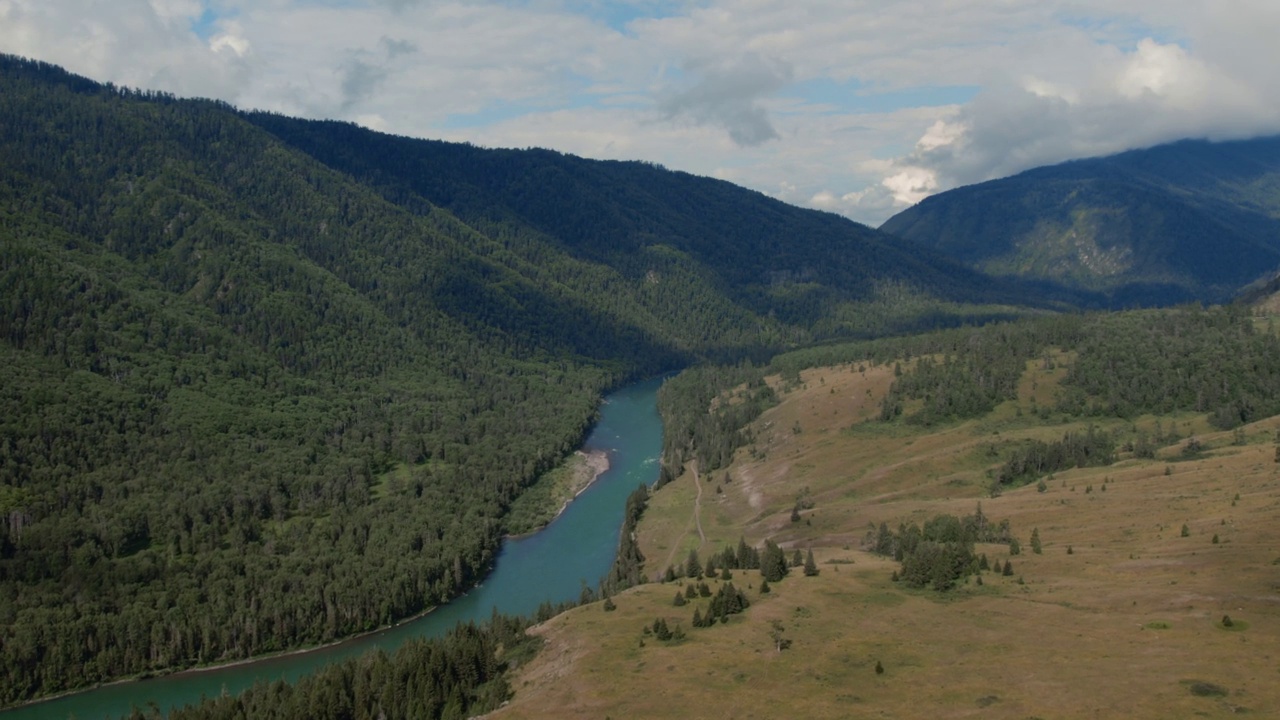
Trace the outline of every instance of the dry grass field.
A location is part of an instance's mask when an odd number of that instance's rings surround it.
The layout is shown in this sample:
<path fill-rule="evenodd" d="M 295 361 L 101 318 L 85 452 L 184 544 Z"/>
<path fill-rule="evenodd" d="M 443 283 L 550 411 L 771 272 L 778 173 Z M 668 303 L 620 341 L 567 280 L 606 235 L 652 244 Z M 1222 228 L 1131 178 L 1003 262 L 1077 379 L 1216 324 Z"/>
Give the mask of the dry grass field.
<path fill-rule="evenodd" d="M 1062 369 L 1029 362 L 1018 398 L 980 419 L 931 429 L 878 423 L 879 404 L 893 379 L 892 367 L 847 366 L 806 371 L 799 386 L 779 389 L 783 401 L 754 423 L 755 442 L 740 450 L 732 467 L 700 475 L 700 494 L 691 471 L 656 493 L 638 531 L 651 576 L 683 560 L 692 547 L 704 558 L 743 537 L 753 545 L 771 537 L 788 549 L 813 549 L 822 573 L 806 578 L 798 569 L 762 596 L 758 571 L 736 571 L 733 580 L 753 604 L 725 625 L 693 630 L 689 618 L 707 599 L 674 608 L 672 598 L 684 583 L 651 583 L 618 596 L 616 612 L 603 612 L 600 603 L 579 608 L 535 628 L 547 645 L 514 679 L 515 697 L 497 718 L 1105 718 L 1280 717 L 1280 472 L 1275 441 L 1280 417 L 1246 426 L 1242 435 L 1209 431 L 1202 415 L 1101 422 L 1123 436 L 1157 426 L 1200 439 L 1206 450 L 1194 459 L 1183 459 L 1180 442 L 1161 449 L 1155 460 L 1122 457 L 1110 467 L 1069 470 L 1046 478 L 1043 493 L 1033 484 L 991 498 L 989 472 L 1001 465 L 1010 445 L 1024 438 L 1054 439 L 1086 425 L 1035 411 L 1050 406 Z M 871 524 L 921 521 L 938 513 L 970 514 L 978 504 L 991 520 L 1009 519 L 1023 547 L 1010 578 L 991 572 L 946 594 L 907 588 L 889 579 L 897 564 L 859 549 Z M 684 641 L 664 643 L 641 633 L 658 616 L 687 631 Z M 1011 558 L 1005 545 L 979 545 L 993 563 Z M 776 620 L 793 645 L 779 652 L 770 634 Z M 1029 538 L 1036 527 L 1043 541 L 1043 554 L 1031 553 Z M 800 522 L 790 520 L 797 498 L 805 500 Z"/>

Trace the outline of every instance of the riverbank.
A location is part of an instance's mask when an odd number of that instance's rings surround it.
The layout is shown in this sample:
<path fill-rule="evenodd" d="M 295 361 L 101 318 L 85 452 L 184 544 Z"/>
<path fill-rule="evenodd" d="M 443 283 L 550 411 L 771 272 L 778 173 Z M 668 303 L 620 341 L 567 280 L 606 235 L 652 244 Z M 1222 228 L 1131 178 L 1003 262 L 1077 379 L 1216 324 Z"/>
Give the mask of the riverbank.
<path fill-rule="evenodd" d="M 180 680 L 187 677 L 224 672 L 241 667 L 331 653 L 340 652 L 346 647 L 364 646 L 377 636 L 423 619 L 438 608 L 434 606 L 390 624 L 344 637 L 330 642 L 236 659 L 191 666 L 160 669 L 51 695 L 0 708 L 0 714 L 32 709 L 47 704 L 104 689 L 162 679 Z M 561 516 L 575 499 L 583 493 L 610 468 L 609 454 L 603 450 L 577 451 L 571 454 L 561 465 L 545 474 L 521 498 L 528 506 L 525 511 L 534 511 L 538 524 L 524 532 L 508 534 L 508 538 L 528 537 Z"/>
<path fill-rule="evenodd" d="M 578 451 L 571 454 L 560 465 L 543 475 L 512 504 L 506 518 L 508 537 L 524 537 L 544 527 L 561 515 L 569 504 L 610 468 L 609 455 L 603 450 Z"/>
<path fill-rule="evenodd" d="M 198 702 L 200 698 L 239 694 L 257 682 L 292 682 L 376 648 L 392 656 L 403 645 L 417 638 L 443 636 L 461 623 L 483 623 L 494 614 L 533 616 L 544 603 L 556 605 L 578 599 L 584 579 L 604 578 L 614 563 L 627 496 L 640 484 L 653 484 L 661 445 L 662 427 L 654 405 L 658 379 L 616 390 L 602 406 L 601 418 L 585 441 L 586 448 L 607 448 L 607 453 L 575 453 L 565 467 L 575 469 L 565 495 L 550 506 L 549 518 L 560 517 L 542 532 L 504 541 L 489 573 L 471 591 L 422 616 L 346 642 L 239 662 L 203 666 L 197 673 L 191 668 L 138 682 L 117 682 L 32 704 L 0 710 L 1 720 L 45 720 L 49 718 L 127 716 L 134 707 L 168 708 Z"/>

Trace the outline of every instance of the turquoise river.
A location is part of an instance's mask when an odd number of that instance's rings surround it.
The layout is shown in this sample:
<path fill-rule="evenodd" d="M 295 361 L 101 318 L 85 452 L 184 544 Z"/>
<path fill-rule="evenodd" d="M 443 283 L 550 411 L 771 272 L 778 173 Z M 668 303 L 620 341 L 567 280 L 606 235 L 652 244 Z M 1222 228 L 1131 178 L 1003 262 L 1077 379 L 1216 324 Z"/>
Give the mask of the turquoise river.
<path fill-rule="evenodd" d="M 182 672 L 147 680 L 122 682 L 0 712 L 0 720 L 114 718 L 153 704 L 164 710 L 200 701 L 201 697 L 240 692 L 256 682 L 282 679 L 293 681 L 324 666 L 378 647 L 390 652 L 411 638 L 440 635 L 459 622 L 487 620 L 495 609 L 506 614 L 532 614 L 543 601 L 556 603 L 577 598 L 584 582 L 594 586 L 607 572 L 614 560 L 626 497 L 641 483 L 651 484 L 657 479 L 662 430 L 656 407 L 656 391 L 662 380 L 651 380 L 621 389 L 605 398 L 598 424 L 586 441 L 584 449 L 606 451 L 611 466 L 552 523 L 535 534 L 506 541 L 490 576 L 470 593 L 419 618 L 359 638 L 313 650 L 263 658 L 232 665 Z"/>

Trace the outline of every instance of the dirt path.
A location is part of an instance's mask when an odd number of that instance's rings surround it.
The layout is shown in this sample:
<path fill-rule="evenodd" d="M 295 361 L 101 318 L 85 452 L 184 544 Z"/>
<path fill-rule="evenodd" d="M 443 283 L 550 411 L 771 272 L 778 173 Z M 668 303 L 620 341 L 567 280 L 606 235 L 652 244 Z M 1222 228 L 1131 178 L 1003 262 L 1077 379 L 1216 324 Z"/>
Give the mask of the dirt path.
<path fill-rule="evenodd" d="M 696 529 L 700 539 L 700 543 L 697 549 L 701 551 L 706 542 L 706 537 L 701 522 L 701 502 L 703 491 L 702 482 L 698 473 L 696 461 L 689 463 L 696 489 L 696 494 L 692 519 L 692 524 Z M 664 567 L 672 566 L 675 561 L 675 557 L 687 530 L 673 543 L 665 563 Z"/>
<path fill-rule="evenodd" d="M 706 538 L 701 524 L 700 509 L 703 490 L 702 483 L 699 476 L 696 461 L 691 466 L 697 490 L 697 494 L 695 498 L 695 504 L 693 516 L 700 539 L 699 551 L 706 543 Z"/>

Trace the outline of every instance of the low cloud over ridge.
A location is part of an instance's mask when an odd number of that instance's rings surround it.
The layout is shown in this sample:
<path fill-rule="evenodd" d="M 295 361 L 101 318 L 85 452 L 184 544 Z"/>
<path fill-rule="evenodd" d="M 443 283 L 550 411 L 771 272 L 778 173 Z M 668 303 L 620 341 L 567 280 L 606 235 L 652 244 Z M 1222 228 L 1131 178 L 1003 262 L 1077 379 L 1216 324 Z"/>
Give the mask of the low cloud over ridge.
<path fill-rule="evenodd" d="M 1041 3 L 928 0 L 866 7 L 837 0 L 743 0 L 513 3 L 481 0 L 363 0 L 323 4 L 305 0 L 123 0 L 109 4 L 68 0 L 0 0 L 0 51 L 46 60 L 98 79 L 305 116 L 347 119 L 392 132 L 501 146 L 546 146 L 591 157 L 646 160 L 747 185 L 790 202 L 828 209 L 874 225 L 928 194 L 1049 163 L 1190 137 L 1235 138 L 1280 132 L 1279 5 L 1272 0 L 1162 0 L 1053 0 Z"/>

